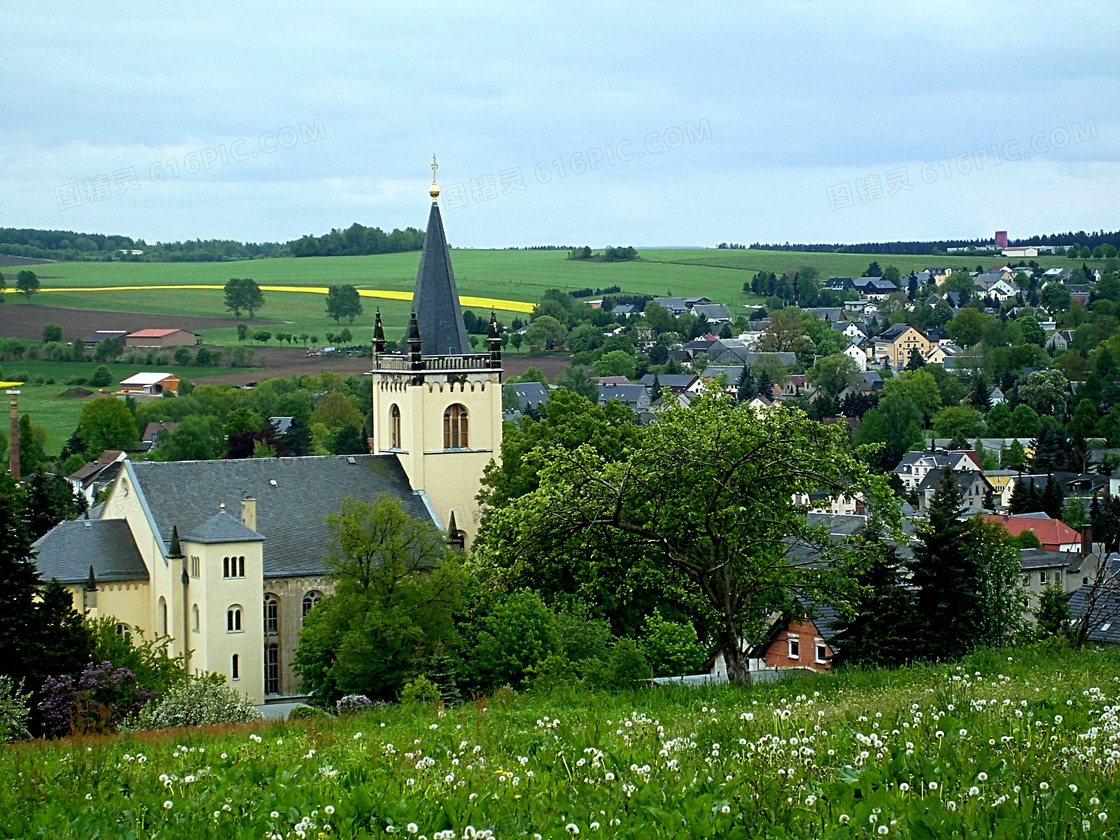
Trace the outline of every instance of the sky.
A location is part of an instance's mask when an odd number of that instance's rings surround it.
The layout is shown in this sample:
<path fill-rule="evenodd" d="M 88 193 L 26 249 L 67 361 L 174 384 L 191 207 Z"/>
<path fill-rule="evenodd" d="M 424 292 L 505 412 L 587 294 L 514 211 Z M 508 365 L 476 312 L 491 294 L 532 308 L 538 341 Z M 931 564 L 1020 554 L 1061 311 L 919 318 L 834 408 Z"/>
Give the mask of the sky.
<path fill-rule="evenodd" d="M 0 225 L 128 235 L 151 242 L 204 238 L 282 242 L 359 223 L 389 230 L 426 224 L 432 156 L 436 155 L 445 225 L 453 247 L 557 245 L 709 246 L 724 242 L 847 242 L 984 237 L 1119 228 L 1120 164 L 1120 5 L 1112 2 L 815 2 L 533 2 L 192 3 L 1 2 L 0 25 Z"/>

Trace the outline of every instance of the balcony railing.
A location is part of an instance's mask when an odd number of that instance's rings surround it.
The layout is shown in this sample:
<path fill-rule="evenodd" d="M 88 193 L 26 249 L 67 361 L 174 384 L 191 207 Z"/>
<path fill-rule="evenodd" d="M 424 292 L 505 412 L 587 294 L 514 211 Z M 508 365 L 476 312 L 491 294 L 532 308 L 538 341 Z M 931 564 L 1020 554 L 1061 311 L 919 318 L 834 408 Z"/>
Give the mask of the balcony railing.
<path fill-rule="evenodd" d="M 427 371 L 476 371 L 492 369 L 492 360 L 490 354 L 464 354 L 460 355 L 434 356 L 421 357 L 421 366 L 417 369 Z M 409 356 L 396 354 L 375 354 L 374 359 L 374 370 L 413 371 L 412 361 Z"/>

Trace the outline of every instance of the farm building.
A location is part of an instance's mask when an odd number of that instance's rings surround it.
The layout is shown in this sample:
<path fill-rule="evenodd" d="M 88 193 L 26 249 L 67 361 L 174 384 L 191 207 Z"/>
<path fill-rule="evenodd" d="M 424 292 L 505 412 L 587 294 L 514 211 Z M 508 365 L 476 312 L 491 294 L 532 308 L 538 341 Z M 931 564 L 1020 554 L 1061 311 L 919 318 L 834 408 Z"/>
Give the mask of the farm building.
<path fill-rule="evenodd" d="M 144 329 L 127 334 L 123 339 L 125 347 L 167 347 L 190 346 L 201 343 L 201 338 L 191 331 L 183 329 Z"/>
<path fill-rule="evenodd" d="M 177 375 L 159 372 L 140 372 L 120 382 L 120 388 L 124 393 L 136 395 L 140 394 L 159 395 L 167 391 L 177 394 L 180 380 Z"/>

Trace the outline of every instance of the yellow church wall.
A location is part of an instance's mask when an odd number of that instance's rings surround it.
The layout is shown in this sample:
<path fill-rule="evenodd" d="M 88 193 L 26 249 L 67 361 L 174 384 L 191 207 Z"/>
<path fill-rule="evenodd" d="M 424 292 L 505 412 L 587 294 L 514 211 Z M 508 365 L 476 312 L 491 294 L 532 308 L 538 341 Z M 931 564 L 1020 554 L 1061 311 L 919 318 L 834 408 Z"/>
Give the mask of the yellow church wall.
<path fill-rule="evenodd" d="M 147 591 L 148 604 L 141 614 L 147 622 L 146 630 L 158 634 L 167 633 L 174 638 L 170 649 L 174 655 L 182 655 L 186 650 L 180 629 L 182 613 L 174 607 L 182 600 L 180 579 L 182 568 L 165 560 L 163 542 L 145 513 L 126 462 L 126 466 L 113 484 L 102 514 L 101 519 L 125 519 L 150 576 Z M 121 614 L 121 620 L 133 625 L 141 623 Z M 165 605 L 167 618 L 166 625 L 164 621 Z"/>
<path fill-rule="evenodd" d="M 149 609 L 151 602 L 148 581 L 136 582 L 98 583 L 95 599 L 89 598 L 82 585 L 72 585 L 66 587 L 72 596 L 74 609 L 92 619 L 111 617 L 118 623 L 124 623 L 134 630 L 143 630 L 149 639 L 153 634 L 153 625 Z M 92 605 L 92 600 L 96 600 L 96 606 Z"/>
<path fill-rule="evenodd" d="M 373 385 L 374 440 L 377 454 L 397 454 L 413 488 L 424 491 L 445 529 L 454 511 L 457 527 L 466 533 L 468 542 L 476 535 L 480 511 L 475 500 L 485 468 L 490 461 L 500 457 L 502 429 L 500 370 L 480 369 L 456 377 L 426 372 L 420 384 L 411 384 L 412 373 L 375 370 Z M 444 414 L 452 405 L 460 405 L 467 410 L 467 448 L 444 449 Z M 392 410 L 394 404 L 400 412 L 400 446 L 394 448 Z"/>
<path fill-rule="evenodd" d="M 187 614 L 193 651 L 188 666 L 192 672 L 203 671 L 222 674 L 230 685 L 248 696 L 256 703 L 264 702 L 263 613 L 262 592 L 263 570 L 262 543 L 258 541 L 234 543 L 200 544 L 184 541 L 182 550 L 188 558 L 199 557 L 199 576 L 189 578 Z M 225 578 L 223 566 L 227 558 L 245 557 L 245 576 Z M 240 611 L 240 621 L 232 631 L 229 626 L 229 613 L 232 608 Z M 199 607 L 198 632 L 194 631 L 194 605 Z M 238 657 L 237 675 L 233 671 L 233 655 Z"/>

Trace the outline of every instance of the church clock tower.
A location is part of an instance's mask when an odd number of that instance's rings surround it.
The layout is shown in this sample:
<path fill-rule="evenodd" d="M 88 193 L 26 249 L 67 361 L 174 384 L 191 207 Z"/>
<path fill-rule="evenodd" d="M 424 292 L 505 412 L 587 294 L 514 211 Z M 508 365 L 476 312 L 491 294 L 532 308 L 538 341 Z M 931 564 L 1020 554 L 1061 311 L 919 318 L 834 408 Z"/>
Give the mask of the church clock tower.
<path fill-rule="evenodd" d="M 499 459 L 502 435 L 501 344 L 496 318 L 492 312 L 486 353 L 472 353 L 464 324 L 438 201 L 437 165 L 433 156 L 433 181 L 429 191 L 432 202 L 403 353 L 386 353 L 386 341 L 379 311 L 376 317 L 373 344 L 372 403 L 374 454 L 396 454 L 414 490 L 422 492 L 441 526 L 469 543 L 476 534 L 480 512 L 476 499 L 483 473 L 491 459 Z"/>

